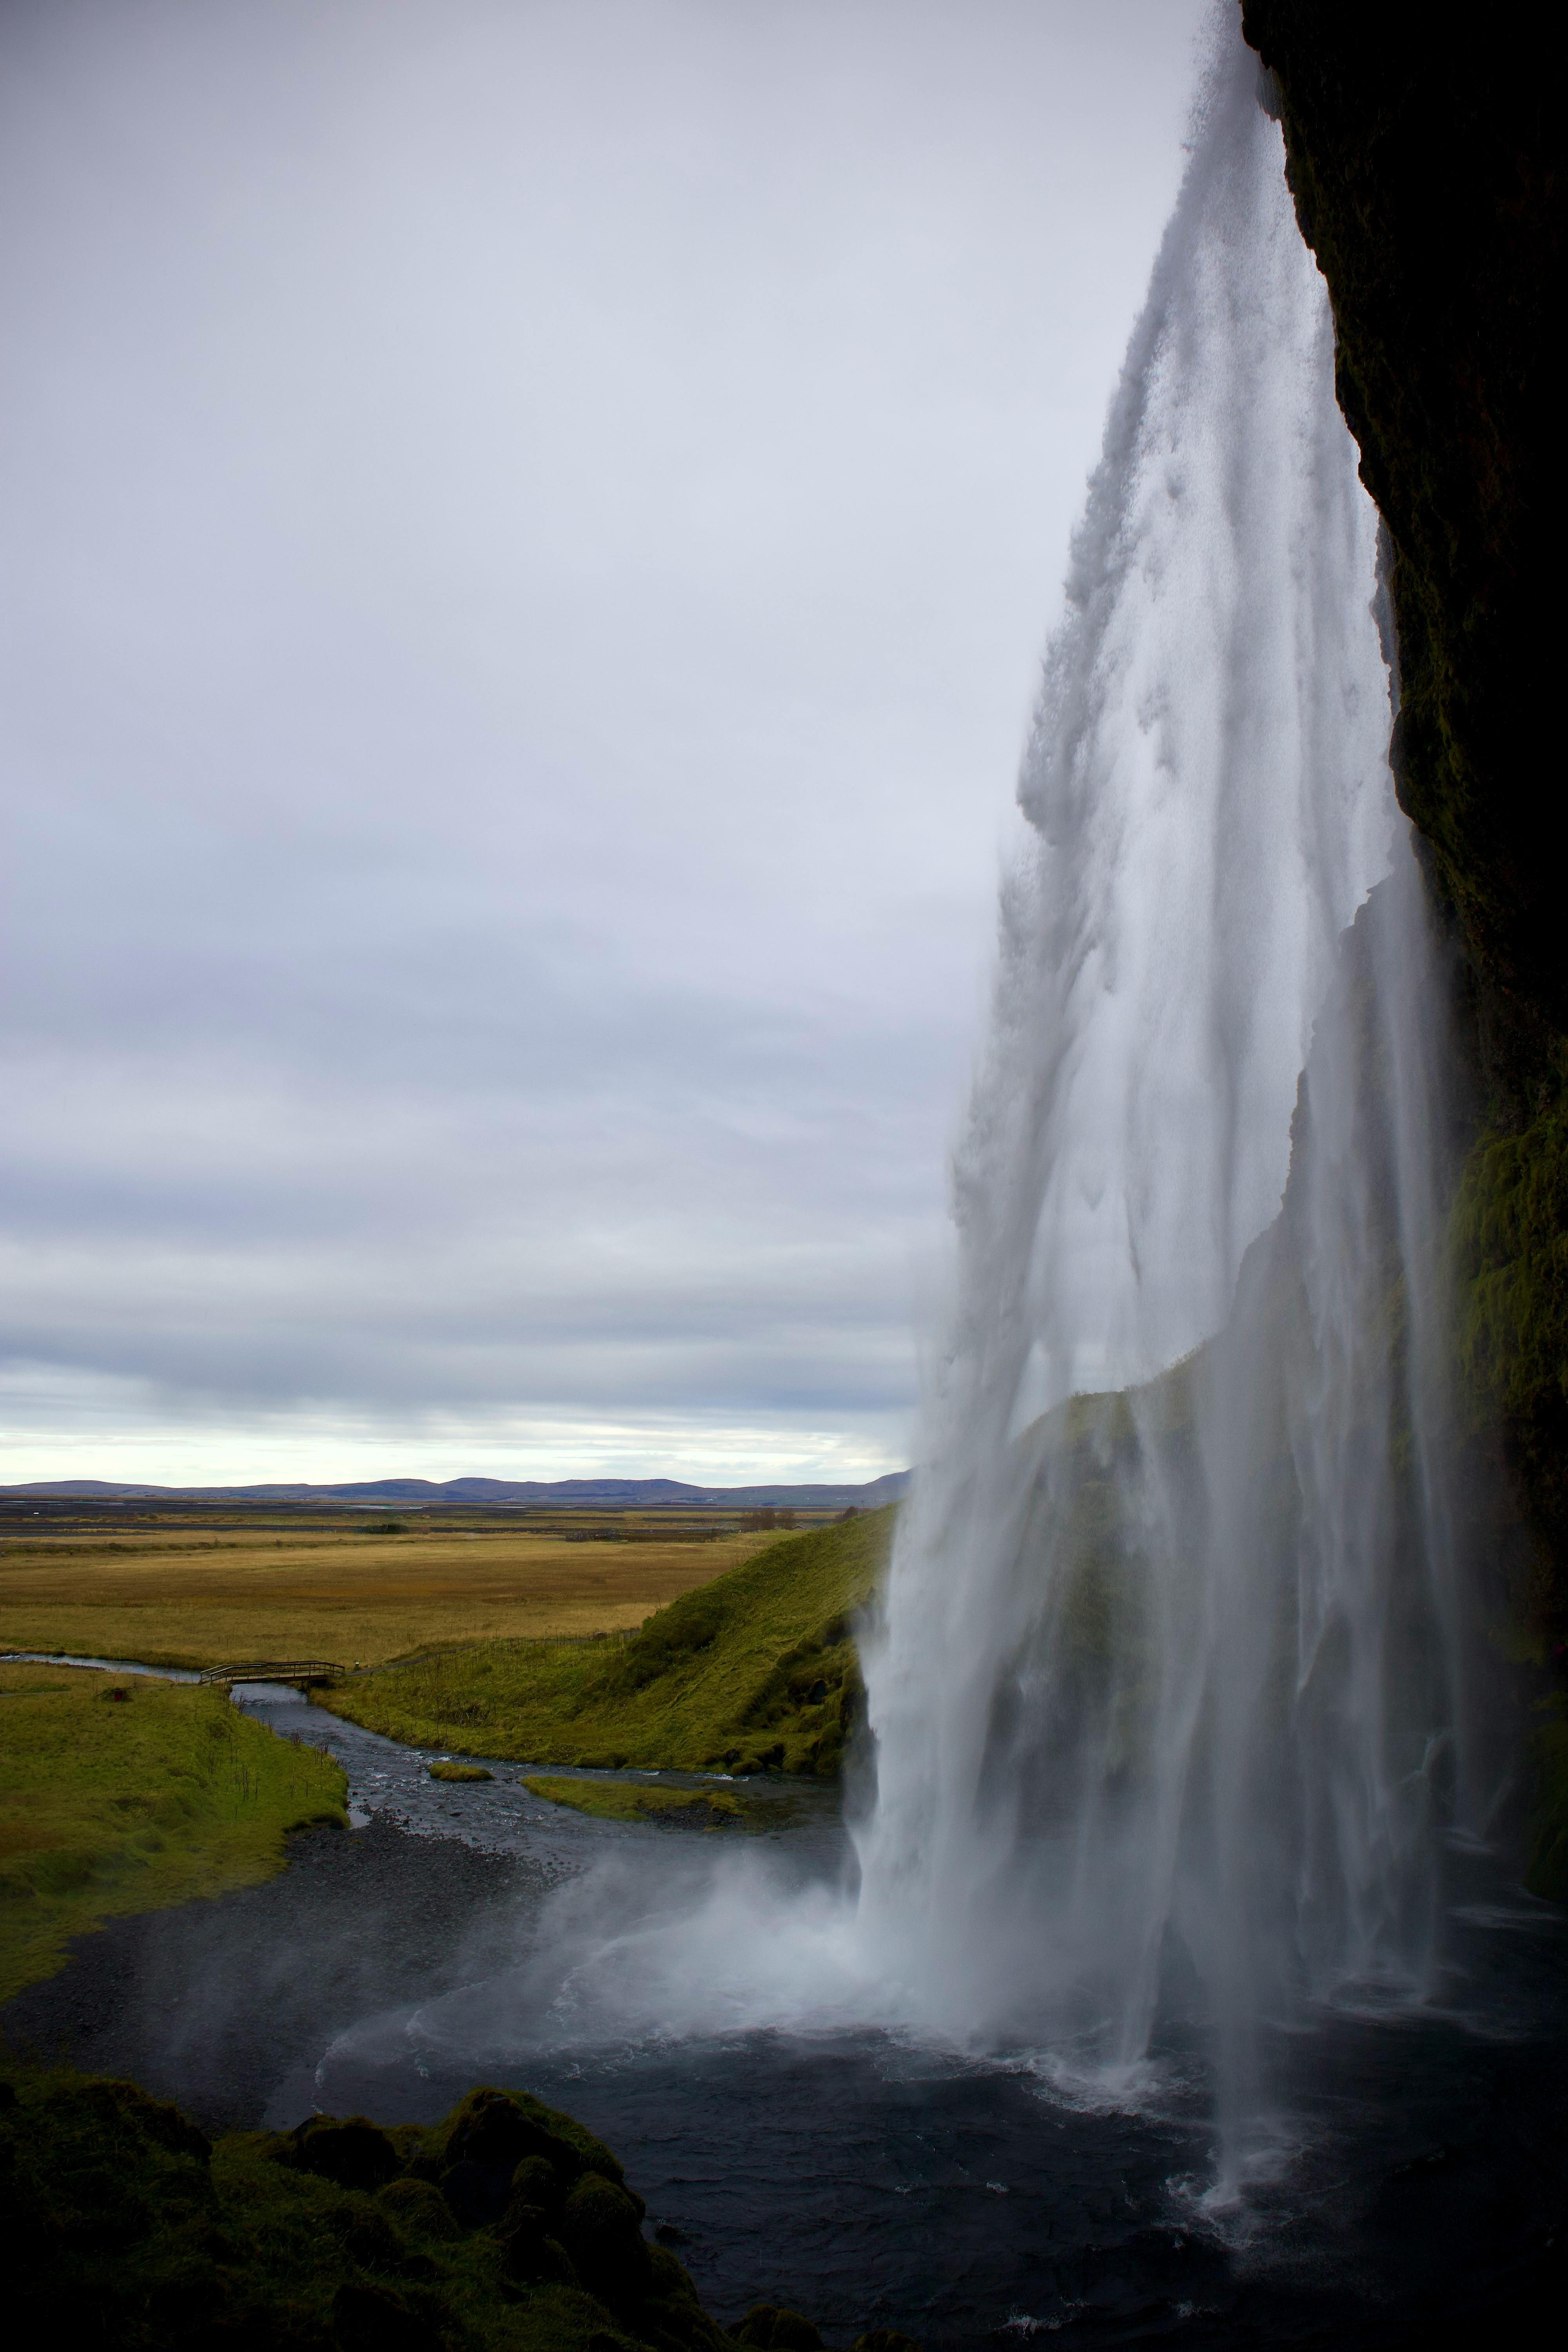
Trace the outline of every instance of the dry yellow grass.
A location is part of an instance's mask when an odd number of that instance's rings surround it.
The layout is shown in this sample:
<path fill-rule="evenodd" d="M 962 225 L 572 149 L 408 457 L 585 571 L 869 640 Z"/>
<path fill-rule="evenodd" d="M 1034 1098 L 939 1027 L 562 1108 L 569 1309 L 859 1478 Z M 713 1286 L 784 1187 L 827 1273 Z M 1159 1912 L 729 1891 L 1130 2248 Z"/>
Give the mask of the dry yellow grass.
<path fill-rule="evenodd" d="M 199 1667 L 267 1657 L 316 1657 L 371 1665 L 438 1643 L 614 1630 L 637 1625 L 652 1612 L 780 1539 L 771 1533 L 739 1534 L 700 1543 L 563 1541 L 560 1537 L 508 1530 L 373 1536 L 356 1532 L 296 1535 L 228 1528 L 213 1535 L 153 1534 L 30 1539 L 0 1546 L 0 1648 L 46 1650 Z"/>

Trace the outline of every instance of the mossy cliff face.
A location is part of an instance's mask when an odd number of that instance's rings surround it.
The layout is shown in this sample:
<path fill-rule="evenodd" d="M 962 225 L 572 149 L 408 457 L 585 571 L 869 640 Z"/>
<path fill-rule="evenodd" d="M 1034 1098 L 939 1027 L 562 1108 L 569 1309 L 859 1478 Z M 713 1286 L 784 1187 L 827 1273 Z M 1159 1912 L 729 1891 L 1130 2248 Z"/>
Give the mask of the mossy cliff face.
<path fill-rule="evenodd" d="M 1325 275 L 1336 316 L 1338 396 L 1362 452 L 1362 475 L 1392 535 L 1403 698 L 1395 753 L 1401 801 L 1432 846 L 1441 888 L 1458 913 L 1477 961 L 1558 1029 L 1568 1027 L 1568 944 L 1555 837 L 1560 789 L 1549 684 L 1557 670 L 1562 498 L 1553 345 L 1562 240 L 1560 32 L 1545 30 L 1555 11 L 1511 11 L 1503 27 L 1477 20 L 1442 26 L 1426 5 L 1348 5 L 1348 0 L 1243 0 L 1244 34 L 1276 76 L 1290 184 L 1302 229 Z"/>
<path fill-rule="evenodd" d="M 1563 243 L 1561 14 L 1539 8 L 1510 12 L 1505 23 L 1443 23 L 1409 1 L 1369 10 L 1341 0 L 1241 0 L 1244 34 L 1271 72 L 1299 222 L 1322 268 L 1335 311 L 1338 394 L 1390 537 L 1402 697 L 1392 751 L 1399 798 L 1427 845 L 1427 868 L 1463 957 L 1458 1092 L 1471 1102 L 1471 1138 L 1453 1217 L 1457 1352 L 1470 1446 L 1507 1466 L 1517 1513 L 1500 1512 L 1496 1549 L 1510 1557 L 1513 1607 L 1504 1643 L 1552 1678 L 1559 1722 L 1536 1743 L 1543 1769 L 1542 1846 L 1559 1853 L 1557 1870 L 1538 1863 L 1536 1884 L 1568 1893 L 1568 1748 L 1561 1719 L 1568 1590 L 1568 921 L 1563 920 L 1557 705 L 1563 502 L 1554 329 Z"/>

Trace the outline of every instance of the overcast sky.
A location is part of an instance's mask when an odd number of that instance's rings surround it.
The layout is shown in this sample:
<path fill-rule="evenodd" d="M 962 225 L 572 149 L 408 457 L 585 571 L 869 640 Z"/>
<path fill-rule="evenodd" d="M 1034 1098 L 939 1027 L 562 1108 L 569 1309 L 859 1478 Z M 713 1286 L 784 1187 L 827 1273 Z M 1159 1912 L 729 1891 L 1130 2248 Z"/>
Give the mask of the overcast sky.
<path fill-rule="evenodd" d="M 908 1458 L 921 1304 L 940 1279 L 946 1162 L 982 1022 L 1016 761 L 1086 475 L 1177 178 L 1204 0 L 0 0 L 0 764 L 5 808 L 3 1275 L 6 1324 L 0 1478 L 653 1474 L 714 1479 L 872 1475 Z"/>

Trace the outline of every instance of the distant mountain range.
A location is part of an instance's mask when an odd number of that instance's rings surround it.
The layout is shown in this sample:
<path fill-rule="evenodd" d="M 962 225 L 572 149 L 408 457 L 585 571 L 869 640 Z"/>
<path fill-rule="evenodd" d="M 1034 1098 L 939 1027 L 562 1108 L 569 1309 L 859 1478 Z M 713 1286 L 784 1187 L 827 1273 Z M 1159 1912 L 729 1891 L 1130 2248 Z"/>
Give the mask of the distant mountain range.
<path fill-rule="evenodd" d="M 903 1496 L 911 1474 L 902 1470 L 860 1485 L 773 1485 L 725 1488 L 699 1486 L 666 1479 L 572 1479 L 550 1482 L 468 1477 L 438 1482 L 408 1477 L 331 1484 L 278 1483 L 203 1486 L 171 1486 L 85 1479 L 42 1481 L 0 1487 L 0 1496 L 103 1501 L 329 1502 L 367 1506 L 400 1504 L 545 1505 L 630 1508 L 711 1507 L 875 1507 Z"/>

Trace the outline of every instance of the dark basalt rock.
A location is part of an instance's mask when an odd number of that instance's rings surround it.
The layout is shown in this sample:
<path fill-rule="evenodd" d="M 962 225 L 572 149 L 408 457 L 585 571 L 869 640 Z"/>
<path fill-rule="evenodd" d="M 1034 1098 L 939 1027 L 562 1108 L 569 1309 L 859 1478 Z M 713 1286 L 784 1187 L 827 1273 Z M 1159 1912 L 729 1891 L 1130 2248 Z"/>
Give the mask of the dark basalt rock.
<path fill-rule="evenodd" d="M 289 2135 L 293 2147 L 291 2161 L 300 2169 L 314 2173 L 343 2188 L 373 2191 L 391 2182 L 403 2168 L 398 2152 L 385 2132 L 363 2117 L 352 2117 L 341 2122 L 330 2116 L 311 2116 Z"/>
<path fill-rule="evenodd" d="M 1568 928 L 1562 912 L 1559 722 L 1552 684 L 1560 667 L 1564 488 L 1556 343 L 1563 269 L 1562 10 L 1515 7 L 1500 26 L 1466 18 L 1444 28 L 1416 0 L 1242 0 L 1243 32 L 1270 72 L 1266 99 L 1281 123 L 1296 215 L 1326 278 L 1335 320 L 1337 393 L 1390 541 L 1401 705 L 1391 751 L 1398 799 L 1420 834 L 1426 869 L 1459 952 L 1458 1044 L 1450 1058 L 1470 1152 L 1454 1212 L 1452 1262 L 1461 1432 L 1479 1475 L 1508 1496 L 1481 1532 L 1477 1554 L 1501 1564 L 1492 1618 L 1557 1717 L 1535 1740 L 1534 1891 L 1568 1897 Z"/>
<path fill-rule="evenodd" d="M 333 2298 L 332 2326 L 334 2343 L 344 2352 L 439 2352 L 437 2333 L 396 2294 L 381 2287 L 352 2285 L 340 2286 Z"/>
<path fill-rule="evenodd" d="M 823 2352 L 823 2342 L 818 2330 L 800 2315 L 788 2309 L 761 2305 L 753 2306 L 732 2333 L 738 2344 L 758 2347 L 760 2352 Z"/>
<path fill-rule="evenodd" d="M 1362 450 L 1362 474 L 1393 537 L 1402 698 L 1397 764 L 1401 802 L 1432 845 L 1438 877 L 1478 960 L 1563 1029 L 1568 1026 L 1568 928 L 1563 923 L 1557 854 L 1556 712 L 1546 685 L 1557 670 L 1563 494 L 1555 345 L 1563 242 L 1560 10 L 1513 10 L 1505 29 L 1468 23 L 1440 36 L 1429 7 L 1395 0 L 1371 10 L 1347 0 L 1243 0 L 1243 31 L 1274 74 L 1297 215 L 1326 278 L 1334 310 L 1339 399 Z"/>
<path fill-rule="evenodd" d="M 562 2210 L 560 2238 L 580 2277 L 592 2283 L 593 2290 L 618 2312 L 636 2306 L 647 2296 L 652 2278 L 649 2251 L 640 2233 L 642 2204 L 623 2188 L 595 2173 L 584 2173 L 566 2198 Z"/>

